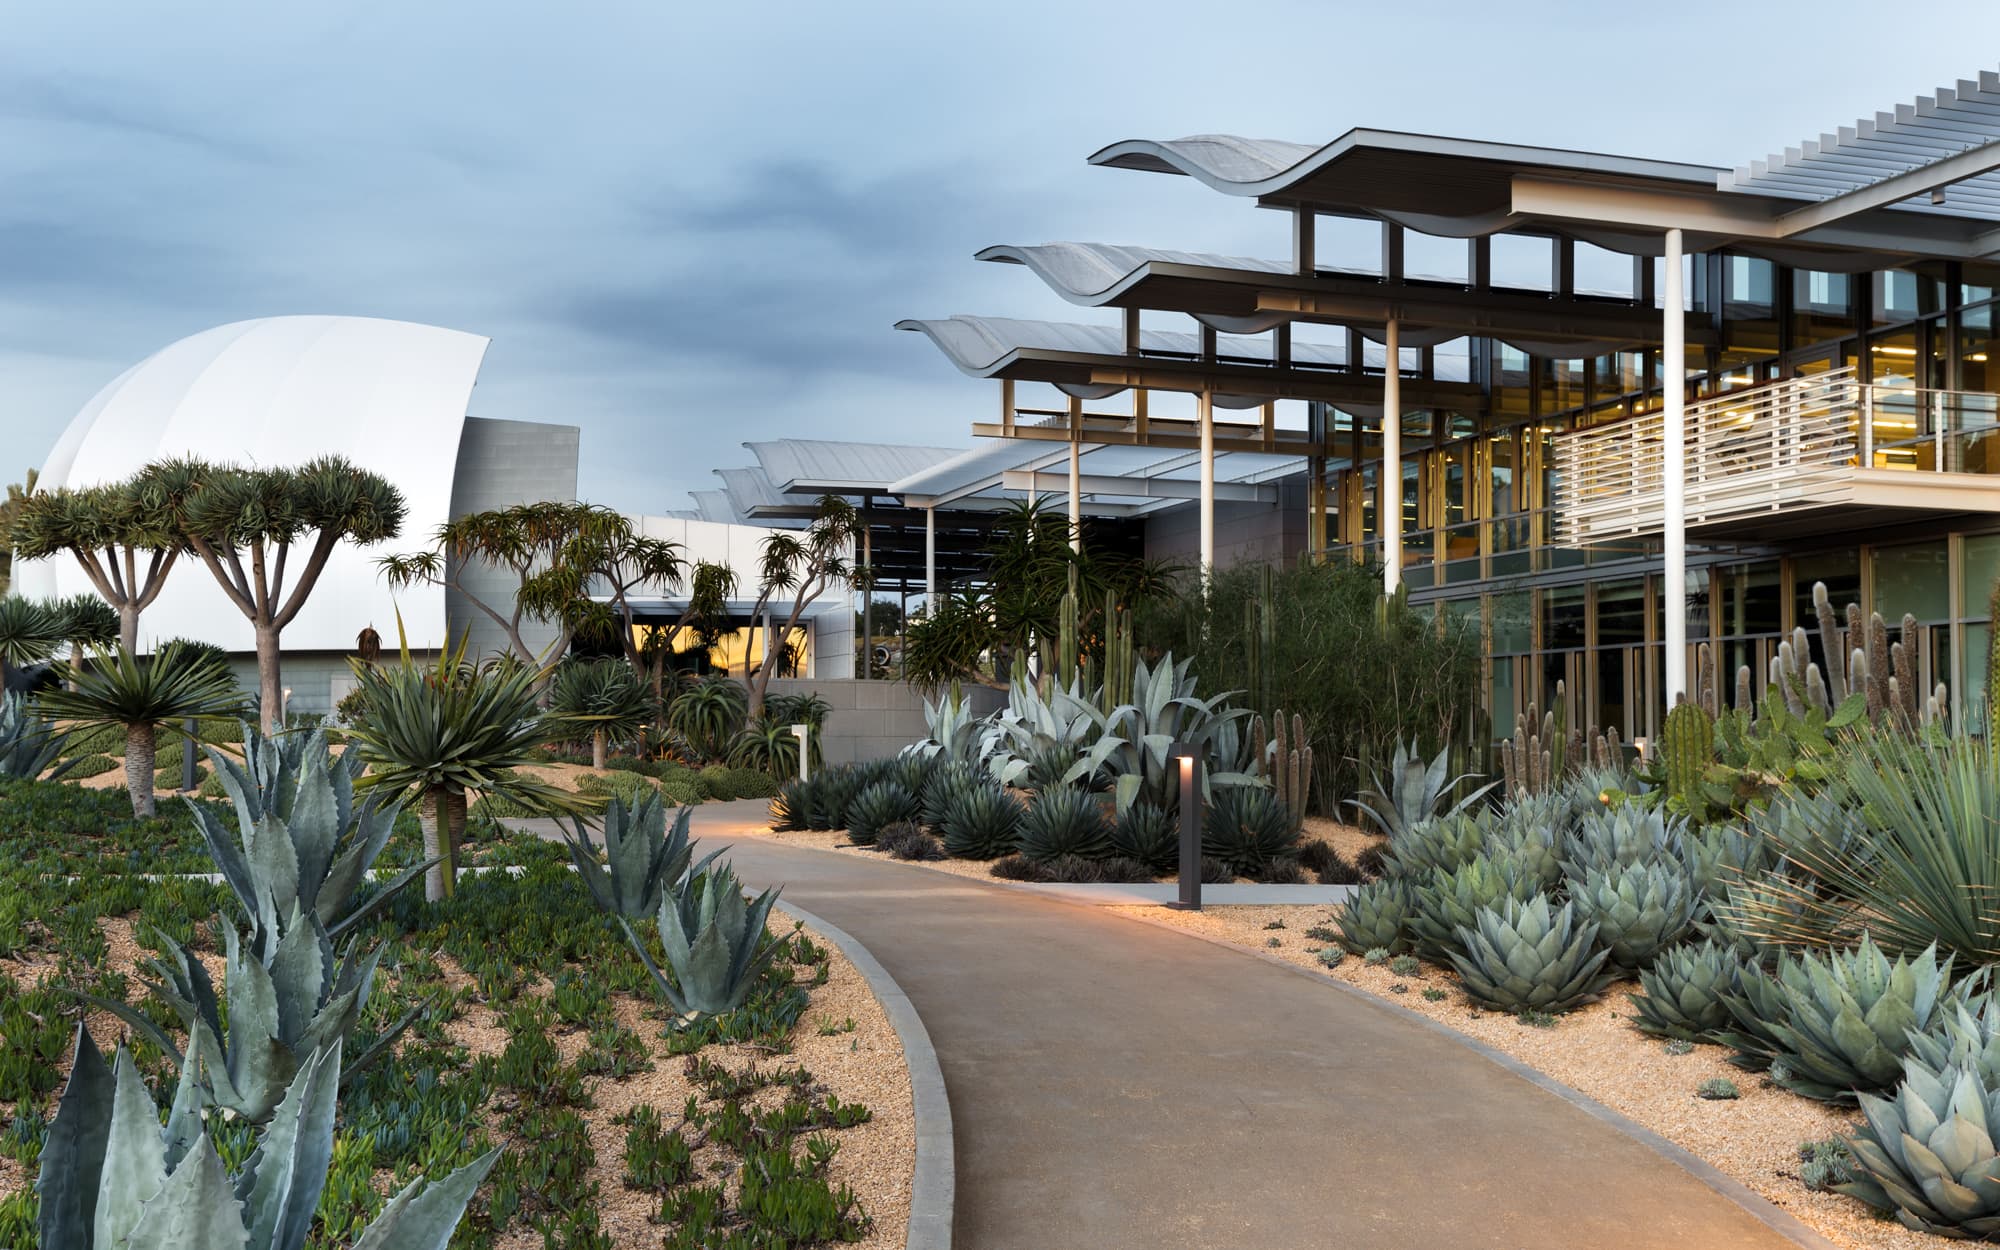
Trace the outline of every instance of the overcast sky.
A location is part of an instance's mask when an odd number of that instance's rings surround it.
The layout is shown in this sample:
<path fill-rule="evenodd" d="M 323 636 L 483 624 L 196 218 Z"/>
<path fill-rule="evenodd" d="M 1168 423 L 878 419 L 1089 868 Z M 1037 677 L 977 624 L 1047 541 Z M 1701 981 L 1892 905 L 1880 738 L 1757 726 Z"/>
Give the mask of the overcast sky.
<path fill-rule="evenodd" d="M 634 512 L 680 506 L 715 466 L 747 463 L 742 440 L 794 435 L 963 445 L 993 400 L 920 337 L 891 330 L 898 317 L 961 313 L 1076 317 L 1022 268 L 972 262 L 982 245 L 1073 239 L 1282 255 L 1284 222 L 1186 179 L 1086 167 L 1086 154 L 1117 139 L 1219 132 L 1319 143 L 1359 125 L 1734 165 L 1992 66 L 2000 41 L 2000 4 L 1943 0 L 1900 11 L 1871 3 L 1490 4 L 1198 3 L 576 3 L 90 4 L 0 4 L 0 422 L 4 481 L 41 460 L 73 413 L 120 370 L 171 341 L 222 322 L 287 313 L 365 314 L 430 322 L 491 336 L 473 414 L 581 425 L 583 495 Z"/>

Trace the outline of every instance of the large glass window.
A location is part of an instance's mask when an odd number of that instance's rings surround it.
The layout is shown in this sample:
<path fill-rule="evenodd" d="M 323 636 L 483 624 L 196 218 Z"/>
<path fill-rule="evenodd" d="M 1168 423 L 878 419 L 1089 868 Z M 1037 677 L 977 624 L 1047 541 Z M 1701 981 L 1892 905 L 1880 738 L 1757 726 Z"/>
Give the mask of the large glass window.
<path fill-rule="evenodd" d="M 1633 257 L 1579 241 L 1574 244 L 1574 290 L 1580 294 L 1628 299 L 1635 298 Z"/>
<path fill-rule="evenodd" d="M 2000 363 L 1993 359 L 1996 347 L 1994 325 L 1994 306 L 1989 303 L 1966 308 L 1960 315 L 1958 347 L 1959 389 L 1966 391 L 1993 392 L 2000 389 Z"/>
<path fill-rule="evenodd" d="M 1552 289 L 1554 272 L 1553 240 L 1549 237 L 1501 233 L 1490 237 L 1491 280 L 1494 287 L 1547 291 Z"/>
<path fill-rule="evenodd" d="M 1792 302 L 1791 335 L 1794 347 L 1802 347 L 1838 339 L 1854 331 L 1853 281 L 1850 275 L 1797 269 L 1792 274 Z"/>
<path fill-rule="evenodd" d="M 1890 621 L 1897 621 L 1905 614 L 1913 614 L 1921 621 L 1940 621 L 1949 619 L 1949 590 L 1947 546 L 1942 540 L 1928 543 L 1874 549 L 1872 555 L 1873 591 L 1873 609 Z"/>
<path fill-rule="evenodd" d="M 1875 325 L 1886 325 L 1913 320 L 1943 310 L 1944 284 L 1941 278 L 1902 269 L 1876 272 L 1873 283 L 1872 320 Z"/>
<path fill-rule="evenodd" d="M 1581 407 L 1585 402 L 1585 384 L 1587 373 L 1587 361 L 1578 360 L 1552 360 L 1544 362 L 1545 389 L 1542 410 L 1550 413 L 1567 411 Z"/>
<path fill-rule="evenodd" d="M 1736 357 L 1765 357 L 1778 354 L 1779 344 L 1775 289 L 1776 266 L 1765 259 L 1729 254 L 1723 258 L 1725 351 Z"/>
<path fill-rule="evenodd" d="M 1524 654 L 1533 650 L 1531 592 L 1519 591 L 1495 594 L 1489 597 L 1491 612 L 1490 635 L 1493 655 Z"/>
<path fill-rule="evenodd" d="M 1597 642 L 1603 646 L 1640 643 L 1645 641 L 1646 623 L 1644 581 L 1637 578 L 1600 583 L 1597 589 Z"/>
<path fill-rule="evenodd" d="M 1403 261 L 1405 277 L 1421 281 L 1434 281 L 1463 284 L 1470 280 L 1470 247 L 1467 240 L 1430 235 L 1406 229 L 1403 235 Z"/>
<path fill-rule="evenodd" d="M 1543 648 L 1549 651 L 1581 647 L 1585 644 L 1586 632 L 1585 589 L 1581 584 L 1548 588 L 1541 591 Z"/>

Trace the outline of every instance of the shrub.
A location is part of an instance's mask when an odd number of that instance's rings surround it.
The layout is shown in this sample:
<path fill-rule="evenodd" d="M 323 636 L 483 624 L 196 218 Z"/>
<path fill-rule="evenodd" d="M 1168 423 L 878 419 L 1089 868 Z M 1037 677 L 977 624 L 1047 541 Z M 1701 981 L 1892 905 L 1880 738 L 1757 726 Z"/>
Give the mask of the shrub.
<path fill-rule="evenodd" d="M 1596 999 L 1613 975 L 1601 970 L 1608 954 L 1594 948 L 1597 934 L 1594 924 L 1576 922 L 1569 905 L 1553 909 L 1547 897 L 1539 894 L 1525 901 L 1506 897 L 1499 906 L 1479 909 L 1473 924 L 1461 932 L 1459 944 L 1464 950 L 1449 953 L 1467 996 L 1484 1007 L 1507 1012 L 1562 1012 Z"/>
<path fill-rule="evenodd" d="M 1221 861 L 1235 873 L 1256 877 L 1278 859 L 1287 856 L 1299 839 L 1299 830 L 1276 792 L 1264 786 L 1219 787 L 1210 803 L 1204 825 L 1203 853 Z"/>
<path fill-rule="evenodd" d="M 910 821 L 916 816 L 918 807 L 916 798 L 896 780 L 882 780 L 869 785 L 858 794 L 847 810 L 849 840 L 856 846 L 874 846 L 884 829 L 893 824 Z"/>
<path fill-rule="evenodd" d="M 1098 859 L 1108 856 L 1113 848 L 1101 801 L 1095 794 L 1073 787 L 1059 786 L 1039 792 L 1019 824 L 1019 845 L 1021 853 L 1031 860 L 1046 863 L 1062 856 Z"/>
<path fill-rule="evenodd" d="M 1297 850 L 1296 859 L 1301 869 L 1314 875 L 1320 884 L 1359 884 L 1363 879 L 1358 869 L 1330 844 L 1324 841 L 1313 839 L 1300 842 Z"/>
<path fill-rule="evenodd" d="M 738 799 L 774 797 L 779 791 L 779 783 L 770 775 L 755 768 L 741 767 L 731 767 L 724 772 L 723 777 L 734 797 Z"/>
<path fill-rule="evenodd" d="M 916 823 L 909 821 L 900 821 L 884 827 L 878 837 L 878 846 L 893 858 L 914 861 L 934 861 L 946 858 L 945 850 L 939 840 Z"/>
<path fill-rule="evenodd" d="M 1027 882 L 1049 882 L 1055 879 L 1049 868 L 1016 852 L 994 861 L 990 869 L 991 875 L 999 879 Z"/>
<path fill-rule="evenodd" d="M 944 846 L 949 855 L 962 858 L 989 859 L 1013 853 L 1018 845 L 1018 832 L 1022 814 L 1021 804 L 1009 791 L 989 782 L 971 784 L 954 798 L 947 808 L 941 827 Z"/>
<path fill-rule="evenodd" d="M 653 793 L 657 784 L 650 778 L 641 774 L 628 772 L 578 773 L 576 780 L 576 789 L 583 794 L 608 798 L 617 797 L 630 805 Z"/>
<path fill-rule="evenodd" d="M 1354 954 L 1364 954 L 1372 949 L 1396 950 L 1407 949 L 1410 944 L 1409 929 L 1413 909 L 1412 886 L 1402 879 L 1379 878 L 1361 886 L 1348 899 L 1339 913 L 1338 922 L 1341 944 Z"/>
<path fill-rule="evenodd" d="M 63 776 L 67 780 L 79 780 L 100 775 L 120 767 L 119 761 L 106 754 L 90 754 L 77 759 Z"/>
<path fill-rule="evenodd" d="M 1098 863 L 1102 881 L 1113 883 L 1149 883 L 1155 880 L 1157 874 L 1145 865 L 1124 856 L 1114 856 Z"/>
<path fill-rule="evenodd" d="M 1254 880 L 1261 884 L 1285 885 L 1308 884 L 1308 876 L 1295 860 L 1288 858 L 1279 858 L 1271 861 L 1255 875 Z"/>
<path fill-rule="evenodd" d="M 1740 1091 L 1734 1082 L 1726 1077 L 1718 1077 L 1705 1080 L 1698 1086 L 1696 1092 L 1697 1096 L 1705 1100 L 1734 1100 L 1740 1097 Z"/>
<path fill-rule="evenodd" d="M 1141 799 L 1132 803 L 1114 822 L 1111 833 L 1111 845 L 1118 855 L 1142 865 L 1154 875 L 1174 872 L 1178 867 L 1180 834 L 1177 816 L 1149 800 Z"/>

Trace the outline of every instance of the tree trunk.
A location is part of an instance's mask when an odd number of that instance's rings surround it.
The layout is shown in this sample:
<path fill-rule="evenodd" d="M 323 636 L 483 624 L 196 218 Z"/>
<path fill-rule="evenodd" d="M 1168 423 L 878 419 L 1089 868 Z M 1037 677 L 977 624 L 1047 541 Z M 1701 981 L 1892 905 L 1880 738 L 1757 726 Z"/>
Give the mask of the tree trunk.
<path fill-rule="evenodd" d="M 423 856 L 425 860 L 439 860 L 425 871 L 425 899 L 432 902 L 448 897 L 454 883 L 452 862 L 447 850 L 450 834 L 450 815 L 446 786 L 427 787 L 420 799 L 419 820 Z"/>
<path fill-rule="evenodd" d="M 78 689 L 77 675 L 81 673 L 84 656 L 84 650 L 81 643 L 72 641 L 71 676 L 67 684 L 67 689 L 73 692 Z"/>
<path fill-rule="evenodd" d="M 284 728 L 284 699 L 280 666 L 280 633 L 274 626 L 258 623 L 255 631 L 262 727 L 266 735 L 275 734 Z"/>
<path fill-rule="evenodd" d="M 594 770 L 602 771 L 606 768 L 607 752 L 607 732 L 600 728 L 592 733 L 592 766 Z"/>
<path fill-rule="evenodd" d="M 447 816 L 447 835 L 446 849 L 451 880 L 454 886 L 460 849 L 464 844 L 468 810 L 468 798 L 464 788 L 453 786 L 447 789 L 445 797 Z"/>
<path fill-rule="evenodd" d="M 149 723 L 127 725 L 125 764 L 127 785 L 134 815 L 140 817 L 153 817 L 156 813 L 154 786 L 156 747 L 155 726 Z"/>
<path fill-rule="evenodd" d="M 140 610 L 130 602 L 119 604 L 120 628 L 120 645 L 126 652 L 136 654 L 140 616 Z"/>

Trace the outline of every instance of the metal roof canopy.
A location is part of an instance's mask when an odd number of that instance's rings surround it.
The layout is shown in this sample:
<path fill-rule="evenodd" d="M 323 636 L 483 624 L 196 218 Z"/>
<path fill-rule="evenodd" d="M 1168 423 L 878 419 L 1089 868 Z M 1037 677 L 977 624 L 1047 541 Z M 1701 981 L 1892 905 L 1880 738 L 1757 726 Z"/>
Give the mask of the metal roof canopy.
<path fill-rule="evenodd" d="M 1016 441 L 993 439 L 960 456 L 898 482 L 895 489 L 911 507 L 962 508 L 979 500 L 1018 499 L 1033 494 L 1058 500 L 1068 492 L 1068 443 L 1056 449 L 1024 448 Z M 1154 447 L 1085 443 L 1079 446 L 1079 491 L 1086 513 L 1139 516 L 1198 499 L 1198 455 L 1188 452 L 1171 452 Z M 1216 500 L 1278 504 L 1277 482 L 1304 469 L 1304 458 L 1296 454 L 1232 453 L 1216 456 Z"/>

